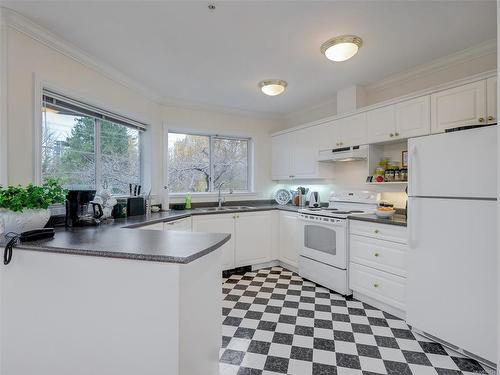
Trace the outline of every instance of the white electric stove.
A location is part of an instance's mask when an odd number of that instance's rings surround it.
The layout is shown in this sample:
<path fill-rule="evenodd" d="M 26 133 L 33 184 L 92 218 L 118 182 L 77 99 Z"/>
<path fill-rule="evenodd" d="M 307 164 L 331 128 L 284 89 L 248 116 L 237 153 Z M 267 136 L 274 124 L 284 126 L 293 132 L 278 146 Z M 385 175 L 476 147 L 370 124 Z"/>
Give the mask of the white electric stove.
<path fill-rule="evenodd" d="M 376 209 L 378 202 L 378 194 L 371 192 L 364 191 L 360 192 L 345 192 L 331 193 L 328 207 L 299 209 L 301 244 L 299 250 L 299 274 L 303 277 L 339 293 L 345 295 L 351 294 L 348 284 L 347 266 L 348 262 L 347 239 L 347 216 L 371 213 Z"/>

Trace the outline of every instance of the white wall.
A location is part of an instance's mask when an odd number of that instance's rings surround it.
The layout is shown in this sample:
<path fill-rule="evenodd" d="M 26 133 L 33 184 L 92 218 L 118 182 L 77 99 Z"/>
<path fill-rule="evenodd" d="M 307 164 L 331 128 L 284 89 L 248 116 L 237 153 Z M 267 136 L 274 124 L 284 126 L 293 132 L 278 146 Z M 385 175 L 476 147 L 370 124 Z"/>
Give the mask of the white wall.
<path fill-rule="evenodd" d="M 7 33 L 7 91 L 8 103 L 7 108 L 8 130 L 8 179 L 10 184 L 25 184 L 33 181 L 35 167 L 33 150 L 35 125 L 40 127 L 40 124 L 34 124 L 34 112 L 35 108 L 34 93 L 37 82 L 45 82 L 69 95 L 74 96 L 118 113 L 141 121 L 150 125 L 151 136 L 161 130 L 160 108 L 157 103 L 112 80 L 55 50 L 8 26 Z M 147 165 L 151 167 L 151 174 L 156 175 L 161 172 L 160 166 L 153 155 L 158 152 L 156 144 L 145 155 Z"/>
<path fill-rule="evenodd" d="M 33 152 L 35 139 L 35 123 L 34 110 L 36 110 L 34 94 L 37 86 L 43 83 L 68 95 L 151 125 L 146 133 L 145 164 L 146 190 L 151 180 L 153 194 L 162 192 L 163 180 L 163 123 L 173 129 L 215 132 L 226 135 L 245 135 L 253 138 L 255 143 L 255 191 L 260 194 L 247 198 L 263 197 L 268 198 L 274 184 L 271 180 L 270 161 L 270 139 L 269 134 L 284 126 L 282 121 L 266 119 L 246 114 L 217 112 L 199 109 L 165 106 L 85 65 L 13 28 L 7 27 L 7 83 L 8 160 L 7 167 L 9 184 L 26 184 L 34 181 L 35 157 Z"/>

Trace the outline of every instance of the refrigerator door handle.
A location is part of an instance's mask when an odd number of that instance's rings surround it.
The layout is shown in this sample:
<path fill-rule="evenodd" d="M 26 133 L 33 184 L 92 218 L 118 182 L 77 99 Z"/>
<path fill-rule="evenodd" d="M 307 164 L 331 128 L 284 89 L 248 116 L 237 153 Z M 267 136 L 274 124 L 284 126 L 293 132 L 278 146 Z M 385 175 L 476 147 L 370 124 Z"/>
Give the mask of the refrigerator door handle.
<path fill-rule="evenodd" d="M 411 212 L 411 216 L 408 219 L 408 243 L 410 250 L 412 250 L 416 249 L 417 245 L 417 240 L 415 235 L 416 231 L 416 227 L 418 224 L 417 220 L 418 218 L 418 212 L 416 212 L 417 203 L 416 205 L 415 202 L 415 198 L 410 198 L 408 202 L 408 211 Z"/>
<path fill-rule="evenodd" d="M 410 196 L 414 195 L 415 187 L 414 185 L 417 180 L 417 164 L 418 166 L 417 159 L 417 148 L 414 144 L 410 150 L 410 155 L 408 167 L 409 173 L 408 194 Z"/>

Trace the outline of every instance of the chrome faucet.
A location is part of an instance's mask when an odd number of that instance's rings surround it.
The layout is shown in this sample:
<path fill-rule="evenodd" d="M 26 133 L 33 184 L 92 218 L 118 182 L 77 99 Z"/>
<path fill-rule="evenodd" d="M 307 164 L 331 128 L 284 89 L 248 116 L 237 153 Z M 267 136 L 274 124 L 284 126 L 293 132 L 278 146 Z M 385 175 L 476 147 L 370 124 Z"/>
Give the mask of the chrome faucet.
<path fill-rule="evenodd" d="M 224 184 L 224 182 L 222 182 L 218 187 L 218 207 L 221 208 L 225 200 L 224 197 L 221 196 L 221 189 Z"/>

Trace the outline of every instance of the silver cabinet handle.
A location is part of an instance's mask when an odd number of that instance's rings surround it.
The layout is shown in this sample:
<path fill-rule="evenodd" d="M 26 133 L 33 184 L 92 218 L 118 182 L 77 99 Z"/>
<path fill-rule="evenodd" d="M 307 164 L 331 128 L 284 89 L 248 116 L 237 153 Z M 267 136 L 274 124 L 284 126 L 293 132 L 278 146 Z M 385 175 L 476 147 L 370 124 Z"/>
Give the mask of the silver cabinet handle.
<path fill-rule="evenodd" d="M 492 116 L 488 116 L 488 121 L 493 121 L 495 118 Z"/>
<path fill-rule="evenodd" d="M 482 117 L 481 117 L 477 120 L 481 123 L 485 121 L 486 120 Z"/>

